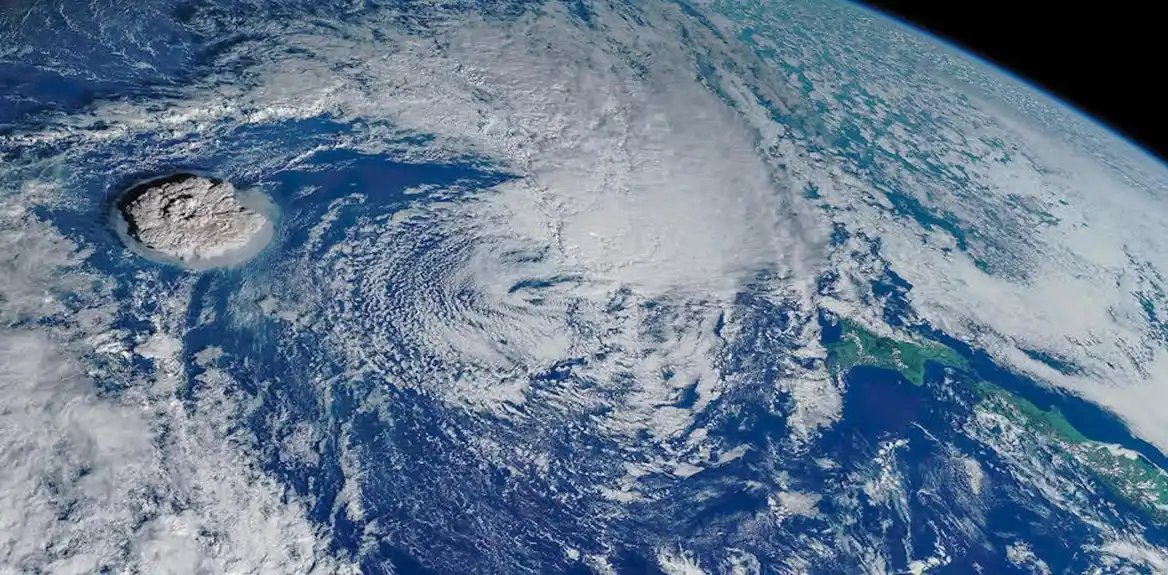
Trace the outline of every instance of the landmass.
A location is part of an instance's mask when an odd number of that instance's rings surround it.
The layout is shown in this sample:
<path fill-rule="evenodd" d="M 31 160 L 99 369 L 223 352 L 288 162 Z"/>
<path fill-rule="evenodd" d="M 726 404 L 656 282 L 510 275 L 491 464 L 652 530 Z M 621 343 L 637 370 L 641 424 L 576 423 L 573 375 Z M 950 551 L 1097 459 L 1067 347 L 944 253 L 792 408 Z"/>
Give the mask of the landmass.
<path fill-rule="evenodd" d="M 1036 438 L 1055 447 L 1062 455 L 1083 465 L 1093 477 L 1127 502 L 1143 510 L 1160 523 L 1168 523 L 1168 474 L 1137 452 L 1116 445 L 1093 440 L 1087 437 L 1064 417 L 1055 406 L 1046 411 L 1027 400 L 1017 396 L 987 382 L 982 381 L 974 384 L 983 398 L 975 408 L 997 414 L 1032 433 Z"/>
<path fill-rule="evenodd" d="M 242 201 L 231 183 L 194 174 L 182 173 L 141 183 L 128 190 L 117 203 L 117 210 L 123 223 L 125 236 L 152 255 L 157 255 L 184 265 L 197 268 L 238 262 L 257 253 L 271 236 L 271 226 L 267 216 Z"/>
<path fill-rule="evenodd" d="M 967 360 L 954 350 L 942 344 L 929 340 L 905 341 L 880 336 L 849 320 L 841 320 L 840 339 L 825 344 L 828 350 L 828 365 L 835 377 L 842 377 L 852 367 L 863 365 L 898 371 L 910 384 L 922 387 L 925 383 L 925 365 L 931 362 L 950 368 L 955 382 L 974 391 L 979 399 L 973 407 L 974 411 L 995 414 L 1010 423 L 1024 429 L 1042 444 L 1050 446 L 1063 457 L 1076 463 L 1092 477 L 1125 501 L 1141 509 L 1158 522 L 1168 524 L 1168 473 L 1139 453 L 1120 446 L 1091 439 L 1073 424 L 1055 407 L 1044 410 L 1032 402 L 988 381 L 977 377 Z"/>
<path fill-rule="evenodd" d="M 857 365 L 868 365 L 898 371 L 912 384 L 919 386 L 924 384 L 926 362 L 931 362 L 950 367 L 966 367 L 966 360 L 948 347 L 932 342 L 916 343 L 896 340 L 875 334 L 846 319 L 841 321 L 843 330 L 839 341 L 827 343 L 830 367 L 838 375 Z"/>

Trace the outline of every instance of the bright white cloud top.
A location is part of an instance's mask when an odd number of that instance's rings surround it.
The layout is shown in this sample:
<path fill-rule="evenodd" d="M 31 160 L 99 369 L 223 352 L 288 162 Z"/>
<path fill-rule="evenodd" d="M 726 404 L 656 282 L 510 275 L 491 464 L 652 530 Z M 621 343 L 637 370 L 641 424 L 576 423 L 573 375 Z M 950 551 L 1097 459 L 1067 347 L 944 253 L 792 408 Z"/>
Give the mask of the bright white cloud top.
<path fill-rule="evenodd" d="M 239 198 L 233 184 L 190 174 L 179 174 L 136 184 L 118 200 L 116 225 L 127 243 L 147 254 L 197 269 L 246 261 L 265 246 L 272 237 L 272 225 L 260 204 L 250 208 Z M 252 193 L 250 203 L 263 204 L 257 194 Z"/>

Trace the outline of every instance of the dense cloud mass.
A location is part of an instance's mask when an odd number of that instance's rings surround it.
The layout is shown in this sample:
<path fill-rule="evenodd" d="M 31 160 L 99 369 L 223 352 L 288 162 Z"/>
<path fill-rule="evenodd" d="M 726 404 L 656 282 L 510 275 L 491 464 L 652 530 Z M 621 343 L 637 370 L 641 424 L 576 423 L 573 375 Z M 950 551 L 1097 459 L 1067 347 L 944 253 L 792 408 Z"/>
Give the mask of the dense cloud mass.
<path fill-rule="evenodd" d="M 228 182 L 187 174 L 173 176 L 141 183 L 128 191 L 118 204 L 127 236 L 150 251 L 194 267 L 241 261 L 263 247 L 265 236 L 270 237 L 270 223 L 265 215 L 246 205 L 237 198 L 235 188 Z"/>

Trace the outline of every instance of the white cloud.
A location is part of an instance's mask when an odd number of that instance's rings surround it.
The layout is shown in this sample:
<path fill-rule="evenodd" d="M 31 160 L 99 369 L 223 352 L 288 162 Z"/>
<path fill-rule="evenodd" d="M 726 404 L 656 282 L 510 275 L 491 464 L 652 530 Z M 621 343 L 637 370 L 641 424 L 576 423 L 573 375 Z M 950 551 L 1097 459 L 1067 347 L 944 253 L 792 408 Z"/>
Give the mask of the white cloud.
<path fill-rule="evenodd" d="M 585 358 L 573 371 L 594 386 L 559 389 L 539 404 L 581 410 L 620 396 L 622 403 L 602 425 L 620 435 L 647 428 L 659 439 L 683 434 L 725 384 L 718 368 L 726 343 L 713 332 L 720 317 L 732 324 L 735 293 L 766 269 L 776 278 L 770 288 L 808 321 L 812 271 L 822 264 L 822 232 L 797 201 L 798 195 L 758 152 L 757 132 L 691 75 L 692 56 L 676 46 L 677 14 L 647 10 L 652 26 L 634 29 L 614 14 L 596 15 L 605 39 L 566 23 L 556 7 L 506 23 L 470 20 L 428 39 L 399 35 L 385 25 L 381 42 L 366 38 L 361 27 L 342 39 L 328 30 L 306 30 L 280 38 L 314 58 L 286 57 L 256 66 L 260 87 L 232 96 L 233 105 L 251 109 L 278 107 L 297 117 L 328 111 L 341 119 L 384 119 L 398 127 L 436 136 L 440 148 L 485 159 L 516 177 L 489 190 L 466 190 L 461 201 L 438 204 L 423 201 L 392 216 L 371 216 L 344 230 L 335 229 L 335 210 L 311 233 L 316 247 L 324 234 L 342 232 L 345 239 L 319 252 L 304 253 L 301 270 L 281 269 L 264 290 L 297 285 L 295 298 L 319 315 L 312 329 L 326 331 L 323 341 L 356 373 L 376 373 L 396 383 L 434 391 L 451 401 L 502 414 L 515 414 L 532 394 L 529 379 L 565 359 Z M 830 382 L 819 374 L 805 380 L 791 376 L 784 385 L 808 402 L 805 421 L 811 430 L 837 414 Z M 303 85 L 328 86 L 306 105 L 290 95 Z M 686 388 L 697 383 L 693 406 L 675 407 Z M 630 63 L 628 51 L 651 49 L 654 58 Z M 809 329 L 796 335 L 808 341 L 818 335 Z M 364 189 L 351 198 L 359 206 Z"/>
<path fill-rule="evenodd" d="M 341 573 L 345 566 L 327 556 L 322 535 L 306 520 L 304 507 L 242 456 L 223 431 L 231 414 L 212 397 L 193 406 L 193 414 L 171 394 L 176 385 L 155 385 L 151 380 L 176 376 L 165 368 L 150 376 L 117 367 L 130 353 L 108 337 L 116 302 L 111 302 L 73 244 L 31 213 L 29 197 L 9 192 L 0 199 L 0 244 L 10 246 L 8 259 L 0 262 L 0 315 L 5 324 L 0 337 L 0 571 L 34 571 L 50 573 L 89 573 L 104 569 L 162 573 Z M 155 333 L 138 349 L 158 362 L 173 362 L 180 349 L 172 336 Z M 88 374 L 96 372 L 118 379 L 121 392 L 101 392 Z M 97 343 L 115 354 L 101 358 Z M 53 320 L 38 328 L 39 320 Z"/>
<path fill-rule="evenodd" d="M 698 559 L 686 550 L 678 548 L 664 548 L 657 551 L 657 562 L 662 571 L 668 575 L 706 575 L 707 572 L 702 568 Z"/>
<path fill-rule="evenodd" d="M 1168 317 L 1168 301 L 1162 296 L 1139 300 L 1163 288 L 1168 262 L 1165 228 L 1168 209 L 1161 192 L 1168 183 L 1168 168 L 1119 138 L 1034 90 L 881 18 L 857 14 L 841 4 L 810 13 L 805 5 L 791 4 L 753 15 L 752 34 L 801 72 L 799 80 L 821 106 L 824 142 L 833 153 L 796 155 L 785 160 L 798 177 L 817 186 L 828 217 L 879 242 L 880 253 L 894 271 L 914 286 L 908 296 L 917 314 L 935 326 L 990 352 L 997 360 L 1044 381 L 1070 389 L 1117 411 L 1146 439 L 1168 449 L 1168 426 L 1146 406 L 1168 394 L 1168 336 L 1146 318 L 1149 300 L 1159 317 Z M 846 257 L 832 261 L 861 292 L 870 271 Z M 1023 349 L 1066 359 L 1081 373 L 1066 375 L 1031 358 Z M 807 36 L 787 33 L 790 21 L 799 21 L 810 32 Z M 880 323 L 878 310 L 853 307 L 853 312 Z M 878 54 L 882 58 L 855 58 L 855 54 Z"/>

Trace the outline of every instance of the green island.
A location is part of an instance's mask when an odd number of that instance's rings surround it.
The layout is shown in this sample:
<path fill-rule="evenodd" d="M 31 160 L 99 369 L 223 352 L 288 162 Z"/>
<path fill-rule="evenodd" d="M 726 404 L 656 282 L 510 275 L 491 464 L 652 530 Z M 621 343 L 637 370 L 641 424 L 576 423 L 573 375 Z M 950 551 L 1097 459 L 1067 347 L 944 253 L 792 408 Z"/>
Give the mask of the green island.
<path fill-rule="evenodd" d="M 902 341 L 877 335 L 850 320 L 841 320 L 842 334 L 838 341 L 827 344 L 829 370 L 838 378 L 854 366 L 868 366 L 896 370 L 912 385 L 924 386 L 925 364 L 932 362 L 958 370 L 960 376 L 980 397 L 974 409 L 998 414 L 1029 431 L 1080 465 L 1097 480 L 1121 498 L 1146 512 L 1156 521 L 1168 524 L 1168 474 L 1139 454 L 1121 447 L 1093 440 L 1085 436 L 1054 407 L 1046 410 L 989 382 L 972 378 L 967 360 L 949 347 L 930 341 Z"/>
<path fill-rule="evenodd" d="M 946 346 L 932 342 L 919 343 L 900 341 L 876 335 L 846 318 L 842 323 L 843 333 L 837 342 L 827 344 L 829 365 L 835 375 L 840 375 L 855 366 L 862 365 L 897 370 L 913 385 L 920 386 L 924 384 L 926 362 L 932 362 L 951 367 L 964 368 L 968 365 L 964 358 Z"/>
<path fill-rule="evenodd" d="M 1159 522 L 1168 522 L 1168 474 L 1139 454 L 1121 447 L 1092 440 L 1083 435 L 1054 407 L 1045 411 L 1026 399 L 1014 395 L 985 381 L 974 384 L 982 398 L 976 408 L 998 414 L 1041 437 L 1071 458 L 1081 463 L 1093 476 L 1121 498 L 1142 509 Z"/>

